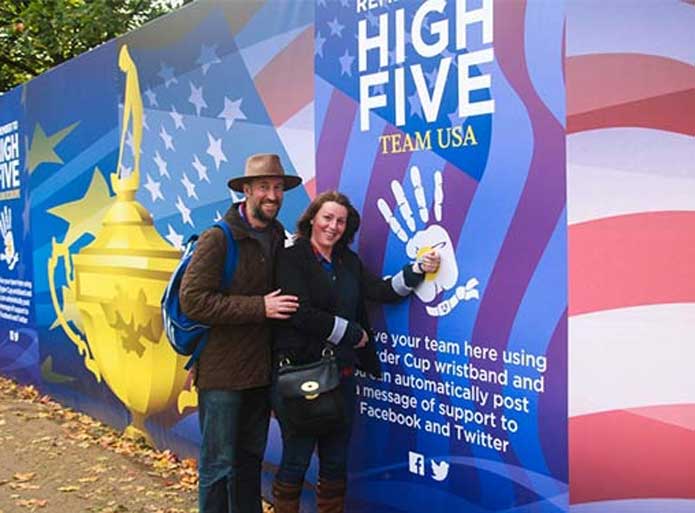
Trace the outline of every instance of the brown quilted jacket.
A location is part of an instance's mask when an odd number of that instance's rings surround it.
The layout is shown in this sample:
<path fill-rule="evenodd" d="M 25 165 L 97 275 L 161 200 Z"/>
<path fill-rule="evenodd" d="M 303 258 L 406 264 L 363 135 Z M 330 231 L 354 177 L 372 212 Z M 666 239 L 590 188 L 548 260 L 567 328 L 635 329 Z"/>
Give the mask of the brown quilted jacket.
<path fill-rule="evenodd" d="M 179 297 L 183 311 L 191 318 L 212 326 L 207 344 L 196 366 L 195 384 L 200 389 L 222 389 L 239 390 L 269 385 L 271 377 L 271 348 L 272 338 L 271 327 L 265 316 L 264 295 L 272 291 L 272 266 L 263 254 L 260 243 L 249 234 L 249 227 L 239 214 L 237 205 L 233 205 L 223 217 L 230 226 L 237 245 L 238 260 L 230 290 L 220 291 L 226 247 L 226 238 L 223 232 L 216 228 L 206 230 L 201 236 L 182 281 Z M 282 246 L 285 231 L 277 221 L 272 226 L 276 249 Z"/>

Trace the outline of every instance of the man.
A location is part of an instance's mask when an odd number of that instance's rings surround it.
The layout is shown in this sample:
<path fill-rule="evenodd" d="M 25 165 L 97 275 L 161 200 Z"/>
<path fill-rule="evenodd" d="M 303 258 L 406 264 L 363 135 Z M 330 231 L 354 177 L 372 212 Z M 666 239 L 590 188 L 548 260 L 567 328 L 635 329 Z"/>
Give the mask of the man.
<path fill-rule="evenodd" d="M 258 154 L 247 158 L 244 177 L 229 180 L 228 184 L 231 189 L 245 194 L 245 201 L 233 204 L 223 217 L 231 228 L 238 252 L 238 259 L 231 287 L 227 290 L 220 290 L 227 247 L 225 234 L 215 227 L 202 233 L 182 281 L 180 296 L 182 309 L 191 318 L 211 326 L 208 342 L 195 367 L 195 381 L 198 391 L 199 419 L 202 437 L 199 461 L 199 513 L 261 513 L 260 469 L 267 438 L 270 413 L 271 349 L 271 326 L 267 319 L 286 319 L 299 307 L 296 296 L 283 295 L 280 290 L 272 290 L 273 267 L 276 251 L 284 242 L 284 229 L 276 218 L 282 203 L 284 191 L 299 186 L 302 178 L 285 175 L 278 155 Z"/>

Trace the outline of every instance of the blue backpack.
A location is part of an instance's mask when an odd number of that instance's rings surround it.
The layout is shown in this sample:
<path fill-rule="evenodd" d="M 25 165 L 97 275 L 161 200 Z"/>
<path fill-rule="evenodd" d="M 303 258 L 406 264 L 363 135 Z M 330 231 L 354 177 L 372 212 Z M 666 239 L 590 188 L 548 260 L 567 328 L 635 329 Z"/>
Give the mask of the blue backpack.
<path fill-rule="evenodd" d="M 164 328 L 171 345 L 176 353 L 191 357 L 185 365 L 186 370 L 190 369 L 202 352 L 208 340 L 210 326 L 201 323 L 191 319 L 182 311 L 179 300 L 179 292 L 183 276 L 189 264 L 198 240 L 198 235 L 192 235 L 187 241 L 184 247 L 184 252 L 178 265 L 171 276 L 162 298 L 161 305 Z M 222 220 L 212 225 L 225 232 L 227 248 L 222 284 L 222 289 L 227 289 L 231 284 L 237 262 L 237 247 L 228 224 Z"/>

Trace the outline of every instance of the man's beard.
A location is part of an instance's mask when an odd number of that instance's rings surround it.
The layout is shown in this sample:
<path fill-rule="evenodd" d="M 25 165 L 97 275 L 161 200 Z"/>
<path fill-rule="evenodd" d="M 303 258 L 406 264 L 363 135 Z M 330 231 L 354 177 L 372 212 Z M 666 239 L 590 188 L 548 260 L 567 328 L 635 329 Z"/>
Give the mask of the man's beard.
<path fill-rule="evenodd" d="M 280 209 L 281 203 L 276 201 L 265 201 L 260 204 L 257 204 L 252 207 L 252 215 L 259 221 L 265 223 L 269 223 L 275 219 Z M 265 214 L 261 207 L 262 207 L 263 203 L 268 203 L 277 205 L 275 212 L 271 217 Z"/>

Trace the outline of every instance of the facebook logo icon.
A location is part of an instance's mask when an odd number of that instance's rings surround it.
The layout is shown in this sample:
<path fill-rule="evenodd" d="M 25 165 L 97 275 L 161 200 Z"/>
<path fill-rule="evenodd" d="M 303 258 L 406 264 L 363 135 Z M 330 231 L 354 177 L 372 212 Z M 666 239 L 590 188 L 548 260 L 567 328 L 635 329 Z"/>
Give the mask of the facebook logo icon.
<path fill-rule="evenodd" d="M 425 469 L 424 460 L 424 455 L 416 452 L 409 451 L 408 455 L 409 457 L 409 471 L 414 474 L 424 476 Z"/>

